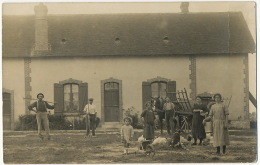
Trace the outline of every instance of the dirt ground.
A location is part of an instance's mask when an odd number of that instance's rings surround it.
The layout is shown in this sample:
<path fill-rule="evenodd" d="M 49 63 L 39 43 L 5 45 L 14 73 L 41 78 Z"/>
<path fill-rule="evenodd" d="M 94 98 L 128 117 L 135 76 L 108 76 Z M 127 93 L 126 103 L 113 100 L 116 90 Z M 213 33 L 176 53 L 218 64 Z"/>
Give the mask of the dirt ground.
<path fill-rule="evenodd" d="M 129 155 L 123 155 L 123 147 L 120 141 L 120 135 L 118 131 L 103 131 L 99 129 L 97 131 L 97 138 L 84 138 L 84 131 L 51 131 L 52 138 L 50 141 L 46 140 L 42 141 L 38 138 L 36 131 L 19 131 L 3 132 L 3 147 L 4 163 L 13 164 L 92 164 L 96 163 L 100 164 L 107 163 L 115 164 L 128 163 L 204 163 L 209 162 L 214 163 L 227 162 L 225 163 L 246 162 L 255 162 L 257 159 L 257 135 L 256 130 L 230 130 L 230 144 L 227 148 L 227 155 L 215 155 L 216 149 L 210 145 L 204 146 L 187 146 L 187 149 L 177 148 L 155 148 L 156 152 L 154 156 L 146 156 L 143 151 L 138 150 L 138 144 L 137 139 L 142 133 L 141 129 L 135 131 L 134 141 L 132 142 Z M 156 135 L 160 135 L 157 131 Z"/>

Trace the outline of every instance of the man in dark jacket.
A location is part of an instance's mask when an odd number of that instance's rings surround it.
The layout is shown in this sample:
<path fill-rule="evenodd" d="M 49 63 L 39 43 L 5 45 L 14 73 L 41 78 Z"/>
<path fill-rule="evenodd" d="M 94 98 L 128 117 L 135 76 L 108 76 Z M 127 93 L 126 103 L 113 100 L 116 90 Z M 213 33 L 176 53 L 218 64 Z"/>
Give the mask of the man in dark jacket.
<path fill-rule="evenodd" d="M 36 116 L 38 128 L 38 134 L 42 141 L 44 138 L 44 136 L 42 134 L 42 126 L 45 130 L 47 139 L 50 140 L 49 119 L 48 121 L 47 110 L 48 109 L 54 109 L 54 106 L 49 105 L 46 101 L 43 100 L 44 96 L 42 93 L 39 93 L 37 96 L 37 101 L 30 105 L 28 107 L 29 110 L 32 111 L 36 112 Z M 36 110 L 34 109 L 32 108 L 36 108 Z"/>

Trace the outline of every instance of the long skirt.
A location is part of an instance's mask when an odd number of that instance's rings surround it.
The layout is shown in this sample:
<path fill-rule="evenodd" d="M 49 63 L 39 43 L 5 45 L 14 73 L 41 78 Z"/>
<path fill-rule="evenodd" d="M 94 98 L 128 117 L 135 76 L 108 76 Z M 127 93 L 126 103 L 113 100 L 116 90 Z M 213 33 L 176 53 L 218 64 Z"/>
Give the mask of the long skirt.
<path fill-rule="evenodd" d="M 150 140 L 154 139 L 154 125 L 148 124 L 146 123 L 144 126 L 144 135 L 143 135 L 146 140 Z"/>
<path fill-rule="evenodd" d="M 193 116 L 192 123 L 192 137 L 196 139 L 202 139 L 206 138 L 206 135 L 204 126 L 202 122 L 205 117 L 201 116 L 199 113 L 195 113 Z"/>
<path fill-rule="evenodd" d="M 214 121 L 213 122 L 213 146 L 216 147 L 220 146 L 229 145 L 230 142 L 229 141 L 228 129 L 226 128 L 224 128 L 225 121 L 223 120 L 216 120 Z"/>

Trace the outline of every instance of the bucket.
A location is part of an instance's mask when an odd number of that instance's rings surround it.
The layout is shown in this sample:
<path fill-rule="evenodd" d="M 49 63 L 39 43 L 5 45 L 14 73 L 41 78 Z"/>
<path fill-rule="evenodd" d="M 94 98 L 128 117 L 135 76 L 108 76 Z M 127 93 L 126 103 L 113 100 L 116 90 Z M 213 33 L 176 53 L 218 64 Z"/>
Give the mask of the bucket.
<path fill-rule="evenodd" d="M 206 122 L 205 125 L 205 132 L 208 133 L 212 133 L 213 132 L 212 123 L 213 122 Z"/>

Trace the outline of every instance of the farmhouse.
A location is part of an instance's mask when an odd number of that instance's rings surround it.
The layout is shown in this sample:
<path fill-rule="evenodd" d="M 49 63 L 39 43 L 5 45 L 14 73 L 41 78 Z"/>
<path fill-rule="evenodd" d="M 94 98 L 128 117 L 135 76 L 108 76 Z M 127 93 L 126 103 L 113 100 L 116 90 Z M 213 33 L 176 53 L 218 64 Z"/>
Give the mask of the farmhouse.
<path fill-rule="evenodd" d="M 2 53 L 3 73 L 3 113 L 4 129 L 14 129 L 14 124 L 18 119 L 19 115 L 30 113 L 27 108 L 39 92 L 43 92 L 47 101 L 56 102 L 54 115 L 79 116 L 90 97 L 94 99 L 102 124 L 116 123 L 122 122 L 123 110 L 133 106 L 139 114 L 143 109 L 144 103 L 152 97 L 158 96 L 176 98 L 175 92 L 185 88 L 191 100 L 198 94 L 206 92 L 211 93 L 220 93 L 225 97 L 233 96 L 229 108 L 231 121 L 238 121 L 249 128 L 249 86 L 248 55 L 255 52 L 255 44 L 241 12 L 217 12 L 195 13 L 189 12 L 187 7 L 183 7 L 180 12 L 172 13 L 138 14 L 118 14 L 50 15 L 46 6 L 41 3 L 35 7 L 35 15 L 19 16 L 3 16 L 3 49 Z"/>

